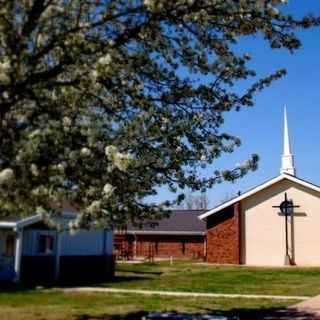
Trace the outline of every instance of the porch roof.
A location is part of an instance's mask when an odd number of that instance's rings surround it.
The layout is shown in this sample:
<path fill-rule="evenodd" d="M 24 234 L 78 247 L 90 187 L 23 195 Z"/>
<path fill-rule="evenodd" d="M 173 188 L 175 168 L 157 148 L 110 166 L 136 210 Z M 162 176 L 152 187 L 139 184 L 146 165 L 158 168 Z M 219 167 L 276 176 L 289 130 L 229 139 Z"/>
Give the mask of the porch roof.
<path fill-rule="evenodd" d="M 15 229 L 23 228 L 27 226 L 38 222 L 42 220 L 42 219 L 41 215 L 32 215 L 34 216 L 25 217 L 23 218 L 15 216 L 6 217 L 0 218 L 0 228 L 4 228 Z"/>

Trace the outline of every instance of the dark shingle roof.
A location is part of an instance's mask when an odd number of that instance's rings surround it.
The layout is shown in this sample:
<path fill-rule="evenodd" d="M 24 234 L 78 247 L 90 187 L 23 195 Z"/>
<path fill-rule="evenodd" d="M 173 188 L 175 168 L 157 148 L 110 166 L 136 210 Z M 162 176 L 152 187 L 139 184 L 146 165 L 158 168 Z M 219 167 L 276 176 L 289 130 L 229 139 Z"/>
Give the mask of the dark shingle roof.
<path fill-rule="evenodd" d="M 198 219 L 198 216 L 202 214 L 208 210 L 172 210 L 170 214 L 169 218 L 164 218 L 157 222 L 157 225 L 151 225 L 149 224 L 144 226 L 140 229 L 136 227 L 129 225 L 126 232 L 146 232 L 150 233 L 155 232 L 160 232 L 164 233 L 166 232 L 171 233 L 175 232 L 179 233 L 182 232 L 189 233 L 187 232 L 194 233 L 204 233 L 206 229 L 206 225 L 205 222 Z"/>

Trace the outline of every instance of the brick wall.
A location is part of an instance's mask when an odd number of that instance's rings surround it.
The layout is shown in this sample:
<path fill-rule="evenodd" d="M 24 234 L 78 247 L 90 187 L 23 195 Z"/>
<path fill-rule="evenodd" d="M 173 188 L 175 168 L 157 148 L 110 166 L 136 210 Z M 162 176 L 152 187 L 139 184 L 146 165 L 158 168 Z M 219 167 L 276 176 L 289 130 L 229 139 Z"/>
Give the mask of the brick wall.
<path fill-rule="evenodd" d="M 133 255 L 138 256 L 142 256 L 146 257 L 150 256 L 161 257 L 169 257 L 171 256 L 179 258 L 187 257 L 189 258 L 204 259 L 205 241 L 205 236 L 194 236 L 164 235 L 136 235 L 135 239 L 134 241 L 131 235 L 127 235 L 125 242 L 121 247 L 133 247 Z"/>
<path fill-rule="evenodd" d="M 135 247 L 134 236 L 129 234 L 121 233 L 119 234 L 115 233 L 114 236 L 114 241 L 113 246 L 114 244 L 113 251 L 114 256 L 115 255 L 116 259 L 120 259 L 130 260 L 133 258 L 135 251 Z"/>
<path fill-rule="evenodd" d="M 232 206 L 226 208 L 220 212 L 210 216 L 207 219 L 207 262 L 221 264 L 240 264 L 240 203 L 237 203 Z"/>
<path fill-rule="evenodd" d="M 136 256 L 146 256 L 152 252 L 153 252 L 155 256 L 164 257 L 170 257 L 168 256 L 179 257 L 203 258 L 204 254 L 204 236 L 195 236 L 161 235 L 137 235 L 136 246 Z"/>

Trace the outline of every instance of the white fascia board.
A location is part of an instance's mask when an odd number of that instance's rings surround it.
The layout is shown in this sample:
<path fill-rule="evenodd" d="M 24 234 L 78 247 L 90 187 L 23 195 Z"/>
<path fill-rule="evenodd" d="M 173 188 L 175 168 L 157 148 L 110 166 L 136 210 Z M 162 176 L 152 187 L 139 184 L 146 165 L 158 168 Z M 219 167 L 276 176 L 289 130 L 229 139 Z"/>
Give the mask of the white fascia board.
<path fill-rule="evenodd" d="M 16 228 L 17 223 L 15 222 L 8 222 L 2 221 L 4 222 L 0 222 L 0 228 Z"/>
<path fill-rule="evenodd" d="M 153 231 L 133 230 L 131 231 L 127 231 L 126 234 L 141 235 L 205 235 L 205 232 L 184 231 Z"/>
<path fill-rule="evenodd" d="M 296 183 L 306 187 L 307 188 L 311 189 L 317 192 L 320 192 L 320 187 L 307 181 L 303 180 L 291 175 L 287 174 L 283 174 L 284 178 L 285 178 L 294 182 L 296 182 Z"/>
<path fill-rule="evenodd" d="M 282 180 L 286 179 L 296 183 L 304 186 L 320 193 L 320 187 L 291 175 L 283 173 L 275 178 L 272 179 L 246 192 L 241 195 L 222 204 L 214 208 L 203 214 L 198 217 L 201 221 L 202 220 L 213 214 L 222 210 L 258 192 Z"/>
<path fill-rule="evenodd" d="M 38 222 L 42 220 L 42 215 L 40 214 L 32 216 L 23 219 L 17 222 L 16 224 L 16 228 L 23 228 L 30 225 Z"/>

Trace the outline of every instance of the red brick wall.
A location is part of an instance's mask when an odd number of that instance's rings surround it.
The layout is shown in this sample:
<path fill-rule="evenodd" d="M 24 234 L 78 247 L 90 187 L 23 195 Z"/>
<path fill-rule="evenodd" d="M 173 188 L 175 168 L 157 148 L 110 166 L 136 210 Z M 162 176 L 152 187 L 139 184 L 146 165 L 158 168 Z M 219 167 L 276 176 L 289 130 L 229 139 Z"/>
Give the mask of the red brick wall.
<path fill-rule="evenodd" d="M 221 264 L 240 264 L 240 203 L 237 203 L 232 206 L 226 208 L 220 212 L 210 216 L 207 219 L 207 262 Z"/>
<path fill-rule="evenodd" d="M 204 258 L 205 240 L 205 236 L 189 236 L 167 235 L 136 235 L 135 243 L 132 242 L 131 235 L 127 235 L 125 242 L 127 243 L 122 246 L 128 247 L 128 242 L 132 243 L 133 250 L 134 252 L 133 254 L 137 256 L 143 256 L 147 257 L 152 255 L 156 257 L 169 257 L 171 256 L 179 258 L 187 257 L 190 258 Z"/>
<path fill-rule="evenodd" d="M 179 257 L 203 258 L 204 254 L 204 236 L 185 236 L 163 235 L 137 235 L 136 250 L 136 256 L 146 256 L 152 252 L 153 252 L 155 256 L 164 257 L 170 257 L 168 256 Z"/>
<path fill-rule="evenodd" d="M 134 241 L 134 236 L 123 233 L 119 234 L 115 233 L 117 234 L 114 234 L 114 242 L 113 253 L 116 257 L 116 259 L 132 259 L 134 255 L 135 250 Z"/>

